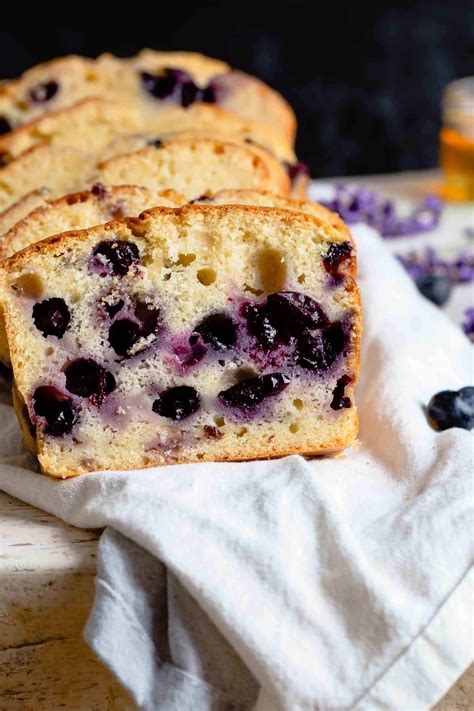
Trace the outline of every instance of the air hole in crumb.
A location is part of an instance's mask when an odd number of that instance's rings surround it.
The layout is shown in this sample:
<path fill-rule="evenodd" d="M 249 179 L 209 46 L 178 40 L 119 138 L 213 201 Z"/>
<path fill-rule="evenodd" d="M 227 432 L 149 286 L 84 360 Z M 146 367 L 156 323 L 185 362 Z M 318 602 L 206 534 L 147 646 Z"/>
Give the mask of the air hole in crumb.
<path fill-rule="evenodd" d="M 215 417 L 214 419 L 214 423 L 215 423 L 217 427 L 221 427 L 225 425 L 225 421 L 224 417 Z"/>
<path fill-rule="evenodd" d="M 42 282 L 38 275 L 31 273 L 27 273 L 22 275 L 12 283 L 11 288 L 21 294 L 35 298 L 39 298 L 43 292 Z"/>
<path fill-rule="evenodd" d="M 245 292 L 249 292 L 257 296 L 260 296 L 262 293 L 263 295 L 263 290 L 252 287 L 250 285 L 244 284 L 244 290 Z"/>
<path fill-rule="evenodd" d="M 197 271 L 197 278 L 201 284 L 206 286 L 210 285 L 215 282 L 216 278 L 217 278 L 217 274 L 214 269 L 209 268 L 205 268 Z"/>
<path fill-rule="evenodd" d="M 196 455 L 197 459 L 202 460 L 204 458 L 204 454 L 203 453 L 199 453 Z"/>
<path fill-rule="evenodd" d="M 299 428 L 299 424 L 295 423 L 291 423 L 289 427 L 289 429 L 291 433 L 295 433 L 298 432 Z"/>
<path fill-rule="evenodd" d="M 270 248 L 261 251 L 258 256 L 258 268 L 262 285 L 265 291 L 269 293 L 273 293 L 282 290 L 286 279 L 287 269 L 284 255 L 278 250 Z"/>
<path fill-rule="evenodd" d="M 146 456 L 142 458 L 142 462 L 143 466 L 147 466 L 150 465 L 151 461 L 152 460 L 148 457 Z"/>
<path fill-rule="evenodd" d="M 249 430 L 245 427 L 241 427 L 236 433 L 237 437 L 241 437 L 245 435 L 248 431 Z"/>
<path fill-rule="evenodd" d="M 295 408 L 299 410 L 303 409 L 304 405 L 304 402 L 300 399 L 298 398 L 293 400 L 293 404 Z"/>
<path fill-rule="evenodd" d="M 304 273 L 300 275 L 299 275 L 297 280 L 298 280 L 299 283 L 302 284 L 305 282 L 306 277 Z"/>
<path fill-rule="evenodd" d="M 166 281 L 170 280 L 171 277 L 171 273 L 165 273 L 163 276 L 163 280 Z"/>
<path fill-rule="evenodd" d="M 92 82 L 97 81 L 97 76 L 94 72 L 90 72 L 86 75 L 86 79 L 88 82 Z"/>
<path fill-rule="evenodd" d="M 216 145 L 214 148 L 214 152 L 216 155 L 220 155 L 224 154 L 224 146 L 220 145 Z"/>
<path fill-rule="evenodd" d="M 45 355 L 48 356 L 50 356 L 54 354 L 54 349 L 52 347 L 48 347 L 45 351 Z"/>
<path fill-rule="evenodd" d="M 192 253 L 185 254 L 181 253 L 179 253 L 178 258 L 178 264 L 179 264 L 183 266 L 188 266 L 193 262 L 194 262 L 196 258 L 196 254 Z"/>

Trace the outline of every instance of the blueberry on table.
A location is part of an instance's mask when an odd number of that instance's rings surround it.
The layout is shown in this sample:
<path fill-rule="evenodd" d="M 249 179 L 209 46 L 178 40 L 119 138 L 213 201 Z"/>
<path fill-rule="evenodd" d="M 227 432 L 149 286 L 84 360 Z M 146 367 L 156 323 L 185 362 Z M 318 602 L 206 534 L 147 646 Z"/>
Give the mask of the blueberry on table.
<path fill-rule="evenodd" d="M 444 430 L 455 427 L 470 430 L 474 427 L 474 387 L 465 387 L 457 391 L 446 390 L 436 393 L 431 399 L 428 405 L 427 411 L 430 422 L 439 430 Z"/>
<path fill-rule="evenodd" d="M 50 335 L 62 338 L 70 322 L 70 312 L 64 300 L 58 297 L 54 297 L 35 304 L 32 311 L 33 320 L 37 329 L 46 337 Z"/>
<path fill-rule="evenodd" d="M 161 416 L 175 421 L 179 421 L 187 417 L 199 409 L 200 403 L 200 398 L 198 393 L 193 387 L 183 385 L 169 388 L 163 391 L 153 403 L 152 410 Z"/>
<path fill-rule="evenodd" d="M 427 274 L 417 278 L 415 283 L 420 293 L 436 305 L 441 306 L 447 302 L 452 292 L 452 285 L 449 277 L 440 275 L 431 275 Z"/>
<path fill-rule="evenodd" d="M 44 418 L 46 422 L 45 433 L 54 436 L 62 436 L 70 433 L 74 425 L 78 419 L 78 414 L 77 409 L 74 403 L 70 398 L 53 386 L 40 386 L 35 391 L 33 395 L 33 408 L 36 415 Z"/>

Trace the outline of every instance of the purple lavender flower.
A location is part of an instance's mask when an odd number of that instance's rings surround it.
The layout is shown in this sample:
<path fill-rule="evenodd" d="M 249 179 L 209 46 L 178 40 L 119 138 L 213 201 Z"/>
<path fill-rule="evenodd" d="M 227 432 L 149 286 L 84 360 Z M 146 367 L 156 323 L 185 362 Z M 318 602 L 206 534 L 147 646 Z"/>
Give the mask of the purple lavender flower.
<path fill-rule="evenodd" d="M 470 340 L 474 342 L 474 307 L 470 307 L 465 309 L 464 313 L 465 321 L 461 324 L 465 334 L 467 335 Z"/>
<path fill-rule="evenodd" d="M 417 234 L 433 230 L 438 226 L 443 208 L 443 203 L 436 195 L 430 195 L 423 199 L 407 217 L 398 216 L 393 201 L 386 199 L 380 195 L 363 187 L 338 184 L 335 188 L 335 194 L 332 200 L 323 202 L 326 207 L 338 213 L 347 224 L 363 223 L 368 224 L 379 232 L 383 237 L 387 238 Z"/>
<path fill-rule="evenodd" d="M 467 250 L 461 250 L 452 261 L 442 258 L 433 247 L 428 247 L 422 252 L 411 252 L 405 255 L 398 255 L 398 258 L 410 275 L 415 280 L 427 275 L 445 276 L 449 278 L 452 283 L 469 283 L 474 281 L 474 253 Z"/>

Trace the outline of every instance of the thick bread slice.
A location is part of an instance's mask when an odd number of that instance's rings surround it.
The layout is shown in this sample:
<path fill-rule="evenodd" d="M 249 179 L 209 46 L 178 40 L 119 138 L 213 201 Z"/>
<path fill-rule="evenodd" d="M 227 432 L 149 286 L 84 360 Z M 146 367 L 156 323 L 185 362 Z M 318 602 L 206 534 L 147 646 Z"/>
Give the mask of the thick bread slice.
<path fill-rule="evenodd" d="M 198 88 L 211 87 L 202 98 L 215 104 L 227 112 L 232 113 L 246 120 L 269 126 L 279 133 L 289 146 L 293 143 L 296 126 L 294 113 L 282 97 L 259 80 L 241 72 L 233 70 L 223 62 L 194 53 L 145 50 L 136 56 L 128 59 L 120 59 L 108 54 L 102 55 L 95 60 L 77 56 L 63 57 L 34 67 L 26 72 L 17 80 L 4 82 L 0 88 L 0 117 L 14 127 L 37 118 L 45 113 L 67 107 L 81 99 L 96 96 L 138 106 L 142 113 L 157 113 L 171 110 L 183 113 L 188 109 L 182 107 L 181 87 L 184 80 L 193 82 Z M 144 71 L 152 78 L 165 75 L 168 69 L 179 69 L 190 77 L 180 76 L 176 88 L 169 87 L 162 98 L 157 98 L 156 91 L 146 89 L 151 79 L 144 80 Z M 200 96 L 197 92 L 191 96 L 188 89 L 185 102 L 199 102 Z"/>
<path fill-rule="evenodd" d="M 43 196 L 42 203 L 31 210 L 28 215 L 19 221 L 0 238 L 0 259 L 5 259 L 28 246 L 61 232 L 84 229 L 108 222 L 113 219 L 129 216 L 137 216 L 142 212 L 153 207 L 179 207 L 185 203 L 185 199 L 171 190 L 159 192 L 154 192 L 144 187 L 132 186 L 118 186 L 106 188 L 98 184 L 92 191 L 84 191 L 67 195 L 55 200 L 47 201 Z"/>
<path fill-rule="evenodd" d="M 0 168 L 0 212 L 10 208 L 26 196 L 26 201 L 16 207 L 16 211 L 12 218 L 18 220 L 18 215 L 23 216 L 28 213 L 21 210 L 27 209 L 36 199 L 28 193 L 40 191 L 44 188 L 48 189 L 48 197 L 52 198 L 60 196 L 82 185 L 92 173 L 96 160 L 94 155 L 77 148 L 66 146 L 53 146 L 44 145 L 34 147 Z M 10 218 L 6 216 L 6 225 Z"/>
<path fill-rule="evenodd" d="M 3 305 L 19 406 L 25 404 L 42 471 L 59 478 L 101 469 L 133 469 L 169 463 L 275 457 L 291 453 L 318 454 L 337 451 L 351 444 L 357 433 L 357 417 L 352 393 L 359 365 L 360 303 L 355 278 L 355 254 L 346 234 L 312 215 L 273 208 L 234 205 L 216 206 L 189 206 L 178 209 L 156 208 L 137 218 L 120 220 L 82 232 L 65 233 L 32 246 L 0 264 L 0 298 Z"/>
<path fill-rule="evenodd" d="M 150 146 L 138 152 L 115 157 L 99 164 L 96 172 L 92 177 L 93 182 L 100 182 L 107 185 L 134 184 L 144 186 L 154 190 L 172 189 L 181 194 L 188 200 L 196 199 L 207 193 L 213 193 L 225 188 L 269 190 L 277 194 L 288 195 L 290 188 L 288 175 L 281 165 L 274 159 L 250 145 L 230 143 L 216 140 L 198 139 L 188 140 L 165 141 L 157 148 Z"/>
<path fill-rule="evenodd" d="M 111 141 L 121 134 L 147 131 L 159 134 L 173 131 L 196 130 L 211 131 L 219 125 L 219 132 L 228 136 L 234 140 L 243 140 L 247 136 L 256 143 L 263 146 L 280 159 L 291 163 L 294 159 L 294 153 L 277 132 L 268 127 L 245 120 L 213 105 L 201 104 L 192 105 L 184 111 L 178 107 L 171 107 L 165 111 L 144 115 L 134 104 L 128 105 L 100 98 L 86 98 L 66 108 L 46 114 L 5 134 L 0 137 L 0 154 L 6 159 L 11 159 L 35 145 L 65 145 L 84 148 L 99 155 Z"/>

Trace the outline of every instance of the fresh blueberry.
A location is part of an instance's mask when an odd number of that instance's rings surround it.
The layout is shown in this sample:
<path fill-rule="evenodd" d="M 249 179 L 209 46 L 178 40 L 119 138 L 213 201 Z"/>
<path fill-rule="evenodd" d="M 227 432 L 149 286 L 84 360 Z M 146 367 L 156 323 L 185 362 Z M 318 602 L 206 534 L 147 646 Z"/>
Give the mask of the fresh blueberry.
<path fill-rule="evenodd" d="M 344 375 L 339 378 L 333 391 L 333 398 L 330 406 L 332 409 L 337 410 L 345 408 L 352 408 L 352 403 L 349 397 L 345 395 L 345 387 L 352 382 L 352 378 L 348 375 Z"/>
<path fill-rule="evenodd" d="M 219 351 L 225 350 L 235 345 L 237 337 L 236 325 L 233 321 L 231 317 L 224 313 L 214 313 L 204 319 L 195 327 L 194 331 L 200 334 L 203 341 L 211 346 L 214 350 Z"/>
<path fill-rule="evenodd" d="M 158 333 L 160 326 L 159 316 L 160 310 L 149 305 L 143 302 L 137 302 L 134 311 L 135 320 L 128 318 L 118 319 L 110 326 L 109 333 L 109 343 L 116 353 L 121 356 L 128 357 L 147 349 L 152 344 L 145 341 L 150 335 Z M 140 349 L 133 352 L 134 346 L 142 339 L 144 339 L 144 344 Z"/>
<path fill-rule="evenodd" d="M 452 284 L 450 278 L 446 276 L 430 274 L 426 274 L 416 279 L 416 286 L 423 296 L 438 306 L 442 306 L 449 300 L 452 290 Z"/>
<path fill-rule="evenodd" d="M 163 391 L 154 402 L 152 407 L 153 411 L 163 417 L 171 419 L 174 421 L 179 421 L 187 417 L 198 410 L 200 405 L 200 398 L 198 392 L 192 387 L 183 385 L 169 388 Z"/>
<path fill-rule="evenodd" d="M 74 425 L 78 419 L 78 414 L 77 409 L 72 400 L 53 386 L 40 386 L 35 391 L 33 395 L 33 408 L 36 415 L 45 418 L 46 423 L 45 432 L 50 435 L 55 436 L 61 436 L 70 433 Z"/>
<path fill-rule="evenodd" d="M 158 75 L 154 75 L 148 72 L 143 71 L 141 75 L 143 86 L 154 98 L 163 99 L 171 98 L 181 103 L 183 96 L 183 87 L 187 88 L 194 85 L 192 78 L 188 73 L 180 69 L 166 68 Z"/>
<path fill-rule="evenodd" d="M 33 307 L 32 315 L 36 328 L 46 337 L 50 335 L 62 338 L 70 322 L 70 312 L 65 302 L 62 298 L 55 297 L 36 303 Z"/>
<path fill-rule="evenodd" d="M 474 387 L 465 387 L 457 391 L 441 391 L 434 395 L 429 402 L 427 410 L 429 419 L 434 426 L 439 430 L 445 430 L 454 427 L 470 430 L 474 427 Z"/>
<path fill-rule="evenodd" d="M 94 266 L 98 269 L 100 276 L 106 276 L 111 274 L 117 276 L 124 276 L 129 270 L 132 265 L 139 262 L 140 256 L 137 245 L 133 242 L 122 240 L 113 240 L 100 242 L 93 250 Z"/>
<path fill-rule="evenodd" d="M 341 322 L 337 322 L 319 331 L 313 332 L 307 332 L 301 335 L 298 340 L 295 356 L 296 362 L 301 366 L 306 369 L 318 372 L 323 372 L 330 368 L 344 350 L 345 344 L 345 337 Z"/>
<path fill-rule="evenodd" d="M 87 398 L 95 396 L 101 399 L 107 394 L 115 390 L 116 386 L 115 379 L 111 372 L 101 366 L 91 359 L 83 358 L 79 358 L 68 364 L 64 371 L 66 378 L 66 387 L 68 391 L 81 397 Z"/>
<path fill-rule="evenodd" d="M 44 103 L 50 100 L 55 96 L 58 91 L 59 87 L 58 83 L 54 81 L 50 81 L 45 83 L 36 85 L 30 89 L 28 94 L 31 102 L 38 103 Z"/>
<path fill-rule="evenodd" d="M 218 394 L 219 400 L 230 407 L 247 410 L 254 408 L 259 405 L 268 397 L 276 395 L 286 388 L 290 381 L 289 377 L 282 373 L 273 373 L 244 380 Z"/>
<path fill-rule="evenodd" d="M 328 274 L 329 274 L 336 279 L 340 279 L 339 267 L 345 260 L 349 259 L 352 253 L 352 247 L 349 242 L 331 243 L 326 255 L 323 259 L 323 265 Z"/>
<path fill-rule="evenodd" d="M 6 117 L 2 116 L 0 116 L 0 135 L 5 135 L 3 134 L 7 133 L 12 130 L 12 126 L 10 122 Z"/>

